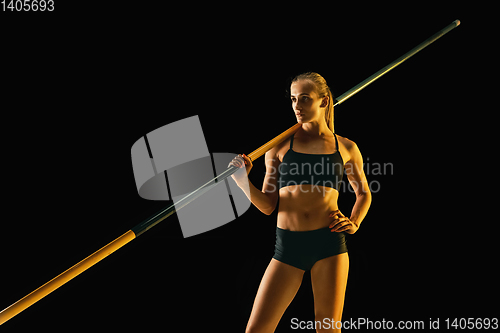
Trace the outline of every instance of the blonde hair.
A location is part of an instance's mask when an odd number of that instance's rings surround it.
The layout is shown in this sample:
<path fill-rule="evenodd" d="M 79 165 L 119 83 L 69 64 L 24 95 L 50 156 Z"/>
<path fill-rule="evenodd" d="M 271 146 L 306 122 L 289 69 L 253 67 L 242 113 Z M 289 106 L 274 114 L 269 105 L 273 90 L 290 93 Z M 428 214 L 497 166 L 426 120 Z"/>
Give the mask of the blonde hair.
<path fill-rule="evenodd" d="M 334 127 L 333 123 L 334 117 L 334 102 L 333 95 L 325 79 L 319 74 L 315 72 L 307 72 L 297 75 L 292 81 L 292 83 L 301 80 L 308 80 L 315 84 L 317 92 L 320 98 L 328 96 L 329 100 L 328 104 L 325 110 L 325 118 L 328 128 L 334 133 Z"/>

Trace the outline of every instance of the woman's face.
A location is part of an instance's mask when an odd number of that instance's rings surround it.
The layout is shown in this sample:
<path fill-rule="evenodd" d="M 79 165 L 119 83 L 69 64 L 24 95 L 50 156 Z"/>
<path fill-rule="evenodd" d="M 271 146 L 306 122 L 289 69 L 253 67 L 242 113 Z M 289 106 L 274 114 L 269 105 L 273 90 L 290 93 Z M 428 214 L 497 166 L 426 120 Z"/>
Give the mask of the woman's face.
<path fill-rule="evenodd" d="M 316 91 L 315 86 L 310 80 L 299 80 L 299 81 L 293 82 L 291 86 L 291 94 L 292 106 L 298 122 L 301 123 L 307 123 L 313 121 L 319 121 L 322 116 L 324 120 L 324 107 L 321 103 L 328 97 L 320 98 Z"/>

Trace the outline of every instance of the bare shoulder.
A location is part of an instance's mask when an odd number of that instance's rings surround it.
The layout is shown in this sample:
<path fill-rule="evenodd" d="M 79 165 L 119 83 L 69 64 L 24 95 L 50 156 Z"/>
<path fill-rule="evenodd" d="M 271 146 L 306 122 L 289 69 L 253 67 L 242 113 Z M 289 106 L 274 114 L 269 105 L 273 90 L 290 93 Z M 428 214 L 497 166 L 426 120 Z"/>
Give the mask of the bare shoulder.
<path fill-rule="evenodd" d="M 341 136 L 337 134 L 338 140 L 339 140 L 339 144 L 344 146 L 345 149 L 350 152 L 358 149 L 356 143 L 353 141 L 345 137 Z"/>
<path fill-rule="evenodd" d="M 343 158 L 345 163 L 359 159 L 361 156 L 360 152 L 355 142 L 345 137 L 341 136 L 337 134 L 339 145 L 340 152 Z"/>
<path fill-rule="evenodd" d="M 273 158 L 277 158 L 280 162 L 281 161 L 288 150 L 290 146 L 290 142 L 291 138 L 287 138 L 287 139 L 275 146 L 266 153 L 266 155 Z"/>

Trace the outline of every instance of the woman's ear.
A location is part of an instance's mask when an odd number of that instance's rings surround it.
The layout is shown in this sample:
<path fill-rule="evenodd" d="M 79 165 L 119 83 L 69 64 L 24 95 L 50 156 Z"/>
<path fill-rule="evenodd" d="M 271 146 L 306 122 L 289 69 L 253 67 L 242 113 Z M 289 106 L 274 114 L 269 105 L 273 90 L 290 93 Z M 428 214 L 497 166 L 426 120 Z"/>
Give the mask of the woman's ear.
<path fill-rule="evenodd" d="M 322 103 L 321 101 L 320 107 L 322 108 L 327 106 L 329 101 L 329 96 L 326 96 L 322 98 Z"/>

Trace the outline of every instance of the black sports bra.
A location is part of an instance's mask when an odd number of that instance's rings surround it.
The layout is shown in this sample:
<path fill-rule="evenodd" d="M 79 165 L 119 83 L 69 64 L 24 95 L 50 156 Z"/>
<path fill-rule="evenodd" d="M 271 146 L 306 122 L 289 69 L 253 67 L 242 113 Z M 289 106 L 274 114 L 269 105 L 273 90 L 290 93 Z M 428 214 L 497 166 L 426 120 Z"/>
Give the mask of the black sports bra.
<path fill-rule="evenodd" d="M 309 154 L 296 152 L 292 150 L 294 135 L 292 135 L 290 142 L 290 147 L 283 158 L 283 160 L 279 167 L 280 176 L 279 181 L 279 189 L 286 186 L 306 184 L 317 186 L 322 186 L 332 188 L 338 190 L 343 176 L 344 164 L 339 149 L 337 137 L 334 133 L 337 151 L 332 154 Z"/>

